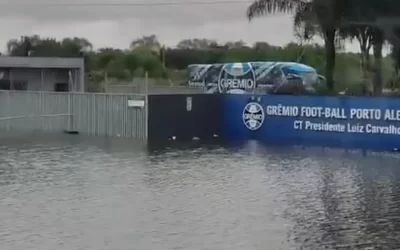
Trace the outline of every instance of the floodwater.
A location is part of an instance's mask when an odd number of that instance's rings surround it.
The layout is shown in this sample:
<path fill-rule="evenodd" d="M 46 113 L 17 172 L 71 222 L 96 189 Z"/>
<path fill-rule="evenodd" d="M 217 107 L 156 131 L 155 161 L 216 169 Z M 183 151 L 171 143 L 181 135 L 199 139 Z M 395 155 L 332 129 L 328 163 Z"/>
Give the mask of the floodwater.
<path fill-rule="evenodd" d="M 162 149 L 149 149 L 146 145 L 124 140 L 112 140 L 84 138 L 78 136 L 48 137 L 35 136 L 22 139 L 3 139 L 0 143 L 0 250 L 77 250 L 81 249 L 138 250 L 201 249 L 228 250 L 329 249 L 400 249 L 400 159 L 398 155 L 370 153 L 365 156 L 362 152 L 325 149 L 279 148 L 265 147 L 254 142 L 229 147 L 217 146 L 184 145 Z"/>

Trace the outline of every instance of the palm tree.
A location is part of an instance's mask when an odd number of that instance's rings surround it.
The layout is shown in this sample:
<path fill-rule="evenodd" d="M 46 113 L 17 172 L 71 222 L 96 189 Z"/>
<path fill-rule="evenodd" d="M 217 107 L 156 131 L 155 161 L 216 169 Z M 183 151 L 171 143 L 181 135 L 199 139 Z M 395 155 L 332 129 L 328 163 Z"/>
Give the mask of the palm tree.
<path fill-rule="evenodd" d="M 336 53 L 335 42 L 336 34 L 341 17 L 347 6 L 345 0 L 289 0 L 256 0 L 247 8 L 247 17 L 251 20 L 256 17 L 278 13 L 290 13 L 294 14 L 294 25 L 299 26 L 303 22 L 308 20 L 307 25 L 315 24 L 318 27 L 306 27 L 305 31 L 310 30 L 311 28 L 320 30 L 325 43 L 325 52 L 326 56 L 325 73 L 327 86 L 330 91 L 334 91 L 334 79 L 333 77 L 335 65 L 335 57 Z"/>
<path fill-rule="evenodd" d="M 367 43 L 369 47 L 360 48 L 369 58 L 369 50 L 372 46 L 374 60 L 373 65 L 371 63 L 371 73 L 373 73 L 372 83 L 374 95 L 381 95 L 383 90 L 382 67 L 382 62 L 383 46 L 387 41 L 394 45 L 399 42 L 396 36 L 395 31 L 400 24 L 399 19 L 400 15 L 399 8 L 399 1 L 391 0 L 382 0 L 378 1 L 374 0 L 350 0 L 352 6 L 349 7 L 344 16 L 341 29 L 351 33 L 359 35 L 361 34 L 363 41 L 358 38 L 360 45 Z"/>

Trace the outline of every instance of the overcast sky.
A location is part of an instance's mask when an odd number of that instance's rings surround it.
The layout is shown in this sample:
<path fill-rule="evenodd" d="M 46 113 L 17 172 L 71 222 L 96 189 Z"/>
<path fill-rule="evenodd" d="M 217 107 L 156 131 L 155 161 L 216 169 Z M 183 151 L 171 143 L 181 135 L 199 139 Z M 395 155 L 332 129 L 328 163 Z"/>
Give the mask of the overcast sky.
<path fill-rule="evenodd" d="M 75 36 L 88 38 L 96 48 L 109 46 L 123 48 L 127 48 L 130 42 L 134 39 L 145 35 L 156 34 L 161 42 L 169 46 L 173 46 L 182 39 L 189 38 L 204 38 L 215 39 L 221 42 L 239 40 L 251 44 L 257 41 L 264 41 L 276 45 L 282 45 L 294 40 L 291 16 L 277 15 L 258 19 L 250 22 L 246 19 L 245 10 L 251 1 L 243 0 L 221 0 L 94 0 L 0 0 L 0 30 L 2 34 L 0 38 L 0 48 L 5 51 L 7 41 L 11 38 L 17 38 L 23 35 L 29 35 L 36 34 L 59 38 Z M 122 5 L 118 6 L 106 5 L 91 5 L 89 4 L 106 4 L 119 3 L 148 4 L 163 3 L 166 5 Z M 346 48 L 357 52 L 357 45 L 350 45 Z M 193 2 L 214 2 L 214 4 L 193 4 Z M 186 5 L 168 5 L 164 3 L 178 3 Z M 87 4 L 79 6 L 73 4 Z"/>

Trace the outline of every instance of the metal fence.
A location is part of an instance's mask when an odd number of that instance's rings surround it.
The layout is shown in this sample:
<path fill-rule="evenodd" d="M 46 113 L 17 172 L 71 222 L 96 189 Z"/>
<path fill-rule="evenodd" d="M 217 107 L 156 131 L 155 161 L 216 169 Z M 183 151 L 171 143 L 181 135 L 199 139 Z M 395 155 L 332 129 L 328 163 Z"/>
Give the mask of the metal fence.
<path fill-rule="evenodd" d="M 150 94 L 193 94 L 204 93 L 204 88 L 196 87 L 191 87 L 187 85 L 187 80 L 175 81 L 164 79 L 142 78 L 136 78 L 132 81 L 107 81 L 96 85 L 103 86 L 100 91 L 107 93 L 127 93 Z"/>
<path fill-rule="evenodd" d="M 87 93 L 32 92 L 26 91 L 0 91 L 0 128 L 2 131 L 51 132 L 76 131 L 82 134 L 88 135 L 118 137 L 141 139 L 147 139 L 147 109 L 146 98 L 144 95 L 130 94 L 109 94 Z M 145 105 L 143 107 L 129 107 L 128 104 L 136 100 Z"/>
<path fill-rule="evenodd" d="M 158 94 L 156 95 L 163 94 L 195 94 L 204 93 L 204 89 L 203 88 L 184 86 L 171 86 L 165 85 L 167 86 L 149 85 L 147 89 L 143 86 L 145 85 L 131 84 L 115 84 L 111 85 L 108 85 L 106 89 L 105 90 L 106 93 L 132 93 L 147 94 Z"/>

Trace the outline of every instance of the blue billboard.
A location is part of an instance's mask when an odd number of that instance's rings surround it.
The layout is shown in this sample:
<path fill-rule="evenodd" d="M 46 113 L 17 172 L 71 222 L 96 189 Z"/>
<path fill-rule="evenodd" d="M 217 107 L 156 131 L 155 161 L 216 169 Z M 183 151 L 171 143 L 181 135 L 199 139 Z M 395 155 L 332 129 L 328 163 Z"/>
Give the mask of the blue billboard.
<path fill-rule="evenodd" d="M 288 62 L 243 62 L 238 63 L 207 64 L 194 64 L 188 66 L 189 81 L 188 82 L 189 86 L 203 87 L 205 93 L 238 93 L 242 94 L 247 93 L 274 93 L 286 85 L 295 83 L 300 85 L 309 91 L 313 91 L 315 86 L 322 77 L 318 75 L 317 71 L 311 67 L 300 63 Z"/>
<path fill-rule="evenodd" d="M 351 97 L 298 96 L 282 95 L 227 95 L 223 96 L 224 112 L 223 137 L 230 140 L 243 140 L 254 139 L 274 144 L 307 145 L 315 145 L 354 148 L 367 148 L 381 150 L 397 150 L 400 146 L 400 102 L 395 98 Z"/>

